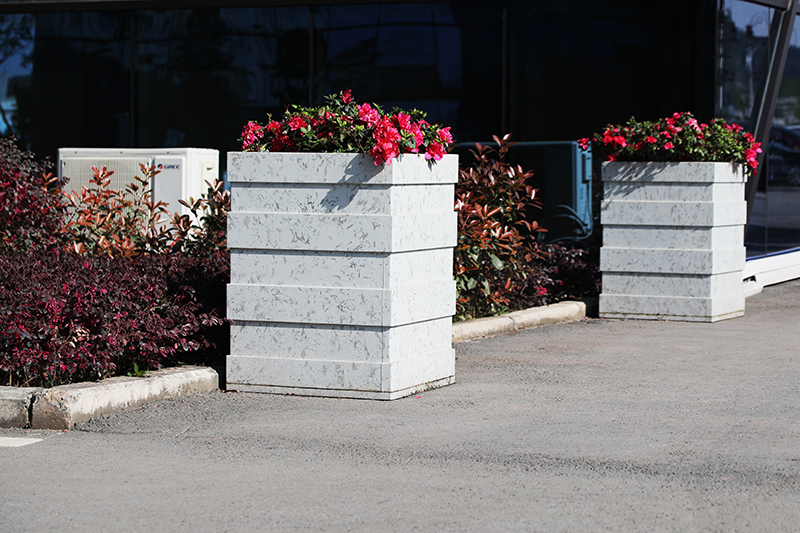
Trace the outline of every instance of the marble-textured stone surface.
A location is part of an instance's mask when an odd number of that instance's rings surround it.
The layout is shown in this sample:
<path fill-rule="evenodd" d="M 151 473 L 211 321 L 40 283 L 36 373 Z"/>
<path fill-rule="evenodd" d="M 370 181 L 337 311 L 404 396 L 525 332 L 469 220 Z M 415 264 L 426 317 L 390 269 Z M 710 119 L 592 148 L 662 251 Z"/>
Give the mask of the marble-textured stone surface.
<path fill-rule="evenodd" d="M 735 292 L 742 284 L 741 272 L 736 271 L 712 275 L 662 274 L 652 274 L 640 273 L 636 276 L 631 276 L 626 273 L 608 272 L 603 274 L 602 283 L 604 291 L 608 294 L 650 296 L 662 296 L 666 294 L 677 297 L 700 298 L 712 298 L 723 297 Z"/>
<path fill-rule="evenodd" d="M 643 273 L 665 273 L 710 275 L 735 271 L 742 272 L 746 252 L 744 247 L 715 249 L 710 250 L 625 248 L 613 248 L 602 246 L 600 257 L 600 266 L 601 272 L 621 272 L 634 274 Z"/>
<path fill-rule="evenodd" d="M 457 213 L 451 212 L 417 213 L 398 215 L 339 215 L 317 214 L 232 212 L 228 213 L 228 244 L 231 249 L 292 250 L 373 252 L 394 252 L 449 247 L 455 242 L 457 229 Z"/>
<path fill-rule="evenodd" d="M 745 311 L 742 272 L 745 263 L 744 232 L 746 209 L 742 168 L 726 163 L 614 163 L 603 164 L 604 197 L 602 205 L 603 245 L 601 252 L 601 270 L 603 274 L 603 287 L 599 302 L 600 316 L 606 318 L 632 318 L 713 321 L 740 316 Z"/>
<path fill-rule="evenodd" d="M 640 182 L 645 183 L 741 183 L 745 182 L 742 166 L 721 162 L 604 162 L 602 166 L 602 178 L 604 182 L 618 181 L 632 183 Z"/>
<path fill-rule="evenodd" d="M 603 245 L 609 248 L 629 248 L 633 249 L 644 246 L 648 249 L 668 249 L 705 250 L 735 248 L 741 247 L 744 240 L 744 230 L 742 225 L 712 227 L 650 226 L 614 226 L 608 225 L 603 228 Z"/>
<path fill-rule="evenodd" d="M 366 361 L 340 361 L 232 355 L 228 357 L 227 380 L 230 389 L 248 391 L 255 387 L 278 388 L 282 392 L 306 394 L 308 389 L 327 390 L 330 396 L 347 396 L 347 390 L 359 393 L 356 397 L 364 397 L 363 393 L 389 393 L 411 389 L 415 386 L 454 377 L 454 350 L 451 348 L 443 352 L 426 354 L 390 363 Z"/>
<path fill-rule="evenodd" d="M 386 185 L 367 186 L 363 185 L 337 184 L 332 185 L 316 184 L 291 186 L 287 184 L 257 184 L 245 183 L 232 185 L 232 209 L 239 212 L 302 213 L 335 214 L 401 214 L 435 212 L 450 207 L 447 211 L 452 211 L 453 195 L 451 184 L 433 185 L 420 185 L 412 187 L 402 187 Z"/>
<path fill-rule="evenodd" d="M 342 324 L 362 326 L 394 326 L 455 315 L 456 282 L 451 281 L 392 289 L 372 289 L 356 288 L 260 285 L 228 285 L 227 303 L 227 317 L 235 321 L 244 320 L 313 324 Z"/>
<path fill-rule="evenodd" d="M 686 298 L 666 296 L 652 296 L 601 294 L 599 302 L 601 315 L 604 318 L 649 319 L 654 320 L 676 320 L 706 322 L 714 322 L 744 315 L 744 295 L 740 288 L 739 294 L 729 294 L 725 296 L 716 298 Z"/>
<path fill-rule="evenodd" d="M 422 279 L 431 283 L 452 281 L 452 268 L 453 254 L 452 247 L 396 253 L 354 253 L 342 252 L 236 250 L 231 253 L 231 284 L 311 286 L 326 287 L 397 288 L 418 285 Z"/>
<path fill-rule="evenodd" d="M 603 203 L 601 210 L 601 221 L 603 225 L 652 226 L 672 226 L 681 225 L 691 227 L 707 227 L 737 225 L 743 225 L 746 221 L 746 205 L 741 202 L 673 202 L 660 201 L 656 202 L 617 200 L 612 200 Z"/>
<path fill-rule="evenodd" d="M 451 155 L 432 165 L 419 156 L 404 156 L 390 165 L 377 167 L 369 156 L 350 154 L 308 154 L 230 153 L 228 166 L 233 208 L 228 217 L 228 243 L 231 249 L 231 283 L 228 287 L 228 317 L 234 320 L 227 374 L 229 389 L 324 396 L 390 399 L 454 382 L 451 317 L 455 312 L 455 284 L 452 278 L 452 249 L 456 242 L 456 214 L 453 210 L 453 188 L 457 178 L 457 158 Z"/>
<path fill-rule="evenodd" d="M 231 352 L 247 356 L 341 361 L 345 360 L 360 362 L 379 361 L 383 363 L 390 363 L 412 358 L 422 354 L 442 352 L 451 348 L 452 322 L 451 316 L 427 321 L 392 327 L 351 326 L 237 321 L 231 328 Z"/>
<path fill-rule="evenodd" d="M 648 183 L 631 183 L 614 181 L 616 182 L 603 182 L 603 197 L 605 201 L 614 200 L 641 201 L 703 202 L 738 202 L 742 183 L 664 183 L 660 182 Z"/>
<path fill-rule="evenodd" d="M 228 152 L 228 182 L 233 183 L 337 184 L 393 185 L 458 183 L 458 155 L 445 155 L 440 161 L 433 163 L 427 161 L 424 157 L 412 154 L 406 154 L 399 157 L 389 165 L 375 165 L 373 158 L 366 154 L 328 153 L 280 153 Z"/>

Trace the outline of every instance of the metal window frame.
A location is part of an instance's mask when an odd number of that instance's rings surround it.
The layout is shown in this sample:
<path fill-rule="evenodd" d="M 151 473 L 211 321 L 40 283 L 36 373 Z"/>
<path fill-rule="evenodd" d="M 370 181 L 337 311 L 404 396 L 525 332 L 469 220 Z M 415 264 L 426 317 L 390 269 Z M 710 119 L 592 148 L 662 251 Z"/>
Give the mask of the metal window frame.
<path fill-rule="evenodd" d="M 764 84 L 758 94 L 752 112 L 750 124 L 754 125 L 752 132 L 756 141 L 761 143 L 763 150 L 758 159 L 758 171 L 749 181 L 746 189 L 747 211 L 747 222 L 749 226 L 759 183 L 763 171 L 769 143 L 769 137 L 789 49 L 794 25 L 800 9 L 800 2 L 796 0 L 759 0 L 751 2 L 777 9 L 772 21 L 770 32 L 773 44 L 769 60 L 769 66 Z"/>

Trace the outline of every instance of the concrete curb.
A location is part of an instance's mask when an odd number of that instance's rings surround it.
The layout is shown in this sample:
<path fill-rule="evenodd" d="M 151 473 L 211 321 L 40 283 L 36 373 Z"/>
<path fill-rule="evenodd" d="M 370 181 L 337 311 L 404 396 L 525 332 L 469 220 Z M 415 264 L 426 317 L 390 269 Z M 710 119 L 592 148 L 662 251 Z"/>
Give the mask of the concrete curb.
<path fill-rule="evenodd" d="M 499 316 L 466 321 L 453 324 L 453 342 L 460 342 L 482 337 L 491 336 L 521 329 L 548 325 L 563 322 L 579 321 L 596 313 L 597 298 L 579 301 L 560 302 L 552 305 L 532 308 Z"/>
<path fill-rule="evenodd" d="M 0 428 L 11 428 L 26 427 L 30 419 L 30 411 L 35 395 L 45 390 L 41 388 L 15 387 L 5 386 L 0 388 Z"/>
<path fill-rule="evenodd" d="M 70 429 L 77 423 L 84 422 L 96 417 L 147 403 L 219 388 L 219 377 L 212 368 L 186 366 L 149 372 L 146 377 L 115 377 L 96 382 L 79 383 L 46 389 L 0 387 L 0 427 L 31 427 L 35 429 Z"/>
<path fill-rule="evenodd" d="M 0 428 L 17 428 L 29 426 L 36 429 L 70 429 L 77 423 L 85 422 L 95 417 L 151 402 L 219 388 L 219 377 L 212 368 L 186 366 L 149 372 L 146 377 L 117 377 L 95 382 L 71 384 L 48 389 L 36 388 L 0 387 Z M 472 320 L 454 324 L 452 337 L 453 343 L 505 333 L 515 330 L 564 322 L 578 321 L 596 314 L 597 298 L 583 301 L 560 302 L 549 306 L 532 308 L 495 317 Z"/>

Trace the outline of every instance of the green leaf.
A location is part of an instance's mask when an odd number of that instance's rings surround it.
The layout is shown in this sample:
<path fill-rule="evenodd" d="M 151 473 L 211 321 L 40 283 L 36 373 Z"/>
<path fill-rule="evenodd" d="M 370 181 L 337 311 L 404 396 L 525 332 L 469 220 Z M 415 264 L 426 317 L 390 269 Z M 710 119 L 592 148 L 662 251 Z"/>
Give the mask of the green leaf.
<path fill-rule="evenodd" d="M 489 256 L 494 267 L 499 270 L 503 270 L 505 267 L 505 265 L 503 261 L 495 255 L 490 253 Z"/>

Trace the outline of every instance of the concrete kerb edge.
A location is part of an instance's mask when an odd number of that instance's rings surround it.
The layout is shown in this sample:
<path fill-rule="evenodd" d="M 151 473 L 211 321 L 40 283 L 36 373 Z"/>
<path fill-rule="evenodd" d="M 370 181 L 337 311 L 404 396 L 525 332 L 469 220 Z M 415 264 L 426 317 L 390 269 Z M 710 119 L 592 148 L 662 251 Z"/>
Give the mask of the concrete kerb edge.
<path fill-rule="evenodd" d="M 177 367 L 150 372 L 145 378 L 117 377 L 94 383 L 80 383 L 45 389 L 0 386 L 0 428 L 30 427 L 38 429 L 70 429 L 77 423 L 88 421 L 92 418 L 151 402 L 219 388 L 219 376 L 213 369 L 204 367 Z M 505 333 L 515 330 L 581 320 L 596 313 L 597 298 L 583 301 L 562 302 L 547 306 L 532 308 L 499 316 L 454 323 L 452 337 L 453 343 Z"/>
<path fill-rule="evenodd" d="M 85 422 L 92 418 L 155 401 L 193 394 L 197 392 L 219 389 L 219 376 L 212 368 L 185 366 L 149 372 L 146 377 L 116 377 L 97 382 L 79 383 L 44 389 L 0 387 L 0 426 L 5 428 L 30 426 L 35 429 L 71 429 L 76 423 Z"/>
<path fill-rule="evenodd" d="M 482 337 L 497 335 L 515 330 L 548 325 L 557 323 L 579 321 L 596 312 L 597 298 L 583 301 L 573 301 L 561 302 L 547 306 L 531 308 L 494 317 L 471 320 L 453 324 L 453 343 L 460 342 Z"/>

